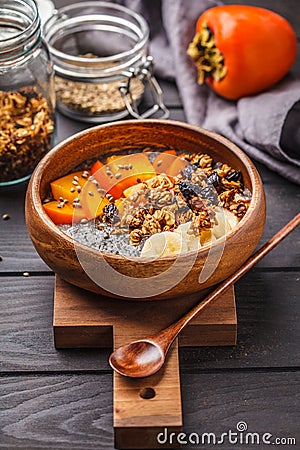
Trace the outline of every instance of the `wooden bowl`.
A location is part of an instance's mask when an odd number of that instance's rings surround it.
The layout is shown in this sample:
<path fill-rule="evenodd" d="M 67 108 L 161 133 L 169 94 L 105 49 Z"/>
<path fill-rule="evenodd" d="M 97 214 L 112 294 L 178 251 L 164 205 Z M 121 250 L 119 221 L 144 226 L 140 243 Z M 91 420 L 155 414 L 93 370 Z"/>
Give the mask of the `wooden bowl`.
<path fill-rule="evenodd" d="M 90 291 L 110 297 L 139 300 L 159 300 L 187 295 L 202 291 L 218 283 L 236 270 L 250 255 L 257 245 L 262 234 L 265 220 L 265 198 L 262 182 L 252 162 L 238 147 L 223 137 L 207 130 L 184 123 L 173 121 L 148 120 L 144 121 L 124 121 L 97 126 L 76 134 L 59 144 L 48 153 L 37 166 L 32 176 L 28 187 L 26 199 L 26 219 L 29 232 L 34 245 L 39 254 L 49 267 L 66 281 Z M 42 203 L 49 191 L 49 182 L 66 174 L 83 161 L 110 152 L 117 152 L 131 148 L 142 148 L 146 146 L 157 148 L 167 147 L 192 152 L 207 152 L 215 159 L 226 163 L 242 172 L 245 185 L 252 193 L 250 206 L 245 216 L 231 232 L 223 239 L 217 240 L 210 249 L 206 247 L 197 251 L 175 257 L 164 257 L 155 261 L 129 260 L 122 256 L 101 252 L 95 249 L 76 243 L 56 226 L 44 211 Z M 92 273 L 94 269 L 100 271 L 104 278 L 117 288 L 110 289 L 105 282 L 99 284 Z M 210 265 L 212 274 L 199 282 L 199 276 L 209 273 Z M 142 287 L 145 284 L 152 287 L 147 292 Z M 131 283 L 131 279 L 137 280 L 137 285 Z M 176 270 L 171 270 L 176 261 Z M 216 259 L 211 258 L 216 253 Z"/>

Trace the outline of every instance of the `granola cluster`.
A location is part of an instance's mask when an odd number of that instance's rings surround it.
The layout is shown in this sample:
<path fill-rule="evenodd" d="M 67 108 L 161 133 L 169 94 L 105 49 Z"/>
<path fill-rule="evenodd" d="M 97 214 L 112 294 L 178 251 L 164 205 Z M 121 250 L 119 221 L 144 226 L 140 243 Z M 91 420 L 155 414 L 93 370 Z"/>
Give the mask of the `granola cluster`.
<path fill-rule="evenodd" d="M 5 92 L 0 90 L 0 107 L 1 111 L 0 124 L 0 182 L 6 182 L 25 177 L 26 175 L 30 174 L 36 164 L 50 148 L 51 144 L 51 139 L 54 129 L 54 123 L 46 99 L 38 92 L 36 88 L 29 87 L 21 88 L 18 92 L 12 91 Z"/>
<path fill-rule="evenodd" d="M 233 169 L 226 164 L 219 162 L 215 163 L 209 155 L 200 153 L 194 154 L 183 153 L 179 157 L 188 163 L 177 177 L 170 177 L 165 174 L 158 175 L 149 180 L 139 184 L 118 206 L 111 204 L 104 208 L 103 213 L 98 219 L 97 226 L 101 227 L 104 222 L 113 224 L 118 233 L 128 233 L 132 245 L 136 246 L 152 235 L 166 231 L 173 231 L 184 223 L 191 222 L 189 233 L 197 236 L 203 231 L 211 230 L 218 222 L 216 212 L 219 208 L 224 208 L 231 212 L 240 220 L 245 214 L 249 206 L 251 195 L 244 188 L 242 175 L 240 171 Z"/>

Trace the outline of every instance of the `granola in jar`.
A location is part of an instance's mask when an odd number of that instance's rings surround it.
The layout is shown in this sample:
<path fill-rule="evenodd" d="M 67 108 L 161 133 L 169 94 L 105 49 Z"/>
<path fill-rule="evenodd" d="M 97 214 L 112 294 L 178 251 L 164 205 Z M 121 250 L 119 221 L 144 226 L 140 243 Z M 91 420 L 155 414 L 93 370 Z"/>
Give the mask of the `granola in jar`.
<path fill-rule="evenodd" d="M 0 0 L 0 22 L 6 25 L 1 27 L 0 52 L 0 187 L 24 181 L 29 178 L 35 166 L 46 152 L 51 148 L 54 129 L 54 119 L 55 99 L 53 67 L 50 58 L 47 45 L 42 38 L 41 27 L 41 22 L 36 2 L 32 0 L 12 0 L 8 1 Z"/>
<path fill-rule="evenodd" d="M 54 120 L 46 99 L 42 95 L 35 87 L 22 88 L 18 91 L 0 91 L 0 108 L 1 112 L 0 121 L 0 183 L 8 182 L 21 179 L 31 174 L 36 164 L 50 148 L 54 129 Z"/>

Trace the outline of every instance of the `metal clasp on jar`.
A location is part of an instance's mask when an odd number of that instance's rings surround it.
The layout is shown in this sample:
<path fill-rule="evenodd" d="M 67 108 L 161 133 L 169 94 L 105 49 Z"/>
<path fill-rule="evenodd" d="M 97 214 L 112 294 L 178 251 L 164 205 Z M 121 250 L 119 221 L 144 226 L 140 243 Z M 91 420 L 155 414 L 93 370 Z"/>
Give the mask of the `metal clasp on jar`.
<path fill-rule="evenodd" d="M 159 111 L 162 111 L 160 119 L 167 119 L 169 116 L 169 111 L 163 101 L 163 94 L 159 84 L 153 74 L 153 56 L 148 56 L 143 64 L 135 68 L 132 68 L 122 74 L 128 79 L 121 83 L 119 89 L 125 105 L 130 115 L 137 119 L 144 119 L 152 116 Z M 143 83 L 148 83 L 152 94 L 153 104 L 149 109 L 142 113 L 139 112 L 137 102 L 133 98 L 131 90 L 131 80 L 136 77 L 137 77 L 143 81 Z"/>

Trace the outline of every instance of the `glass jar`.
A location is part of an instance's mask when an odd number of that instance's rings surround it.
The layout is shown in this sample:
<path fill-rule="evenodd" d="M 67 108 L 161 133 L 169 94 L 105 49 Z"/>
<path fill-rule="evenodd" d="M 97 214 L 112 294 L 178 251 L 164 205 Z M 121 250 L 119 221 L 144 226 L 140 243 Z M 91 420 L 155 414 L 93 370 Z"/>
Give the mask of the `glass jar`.
<path fill-rule="evenodd" d="M 42 26 L 52 15 L 55 9 L 54 2 L 53 4 L 52 0 L 35 0 L 35 1 L 37 5 L 41 21 Z"/>
<path fill-rule="evenodd" d="M 55 99 L 53 71 L 46 44 L 41 37 L 40 20 L 36 4 L 33 0 L 12 0 L 8 1 L 0 0 L 0 140 L 0 185 L 8 185 L 26 180 L 32 172 L 35 166 L 45 153 L 51 148 L 54 129 L 54 115 Z"/>
<path fill-rule="evenodd" d="M 148 55 L 149 29 L 147 24 L 143 17 L 127 8 L 117 4 L 101 1 L 87 1 L 62 7 L 46 22 L 43 31 L 53 59 L 55 72 L 55 85 L 58 109 L 64 114 L 74 119 L 94 123 L 98 123 L 121 119 L 129 114 L 136 118 L 147 118 L 158 111 L 162 118 L 168 118 L 168 111 L 163 103 L 162 92 L 156 80 L 153 76 L 153 59 Z M 153 106 L 141 115 L 138 110 L 138 105 L 142 97 L 147 83 L 149 83 L 153 99 Z"/>

